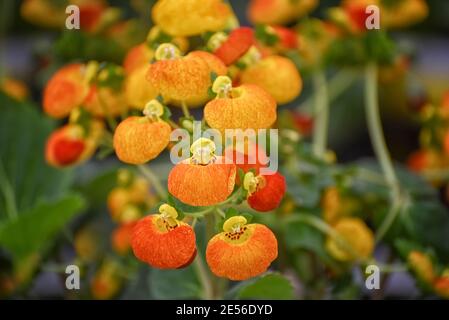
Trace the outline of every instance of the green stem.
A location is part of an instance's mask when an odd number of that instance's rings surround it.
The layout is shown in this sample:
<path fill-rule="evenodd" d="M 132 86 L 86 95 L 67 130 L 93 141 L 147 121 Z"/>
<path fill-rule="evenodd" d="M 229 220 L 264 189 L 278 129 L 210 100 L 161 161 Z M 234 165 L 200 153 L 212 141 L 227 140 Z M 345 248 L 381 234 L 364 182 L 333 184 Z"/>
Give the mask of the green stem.
<path fill-rule="evenodd" d="M 217 207 L 216 210 L 219 215 L 223 218 L 227 217 L 226 216 L 225 212 L 221 209 L 222 208 Z"/>
<path fill-rule="evenodd" d="M 328 129 L 329 107 L 327 87 L 325 72 L 322 70 L 320 70 L 315 72 L 313 76 L 314 96 L 314 111 L 315 119 L 313 141 L 313 151 L 316 156 L 323 159 L 326 150 Z"/>
<path fill-rule="evenodd" d="M 213 298 L 213 289 L 208 270 L 206 268 L 200 254 L 197 254 L 194 263 L 195 268 L 203 289 L 203 298 L 209 300 Z"/>
<path fill-rule="evenodd" d="M 399 184 L 388 149 L 386 145 L 385 138 L 383 133 L 379 109 L 378 99 L 377 78 L 377 67 L 375 63 L 371 63 L 366 66 L 365 75 L 365 99 L 366 117 L 370 136 L 374 151 L 379 162 L 386 180 L 392 190 L 392 196 L 393 200 L 398 200 L 400 193 Z"/>
<path fill-rule="evenodd" d="M 391 189 L 391 199 L 392 205 L 387 215 L 378 230 L 376 236 L 376 241 L 380 241 L 387 232 L 394 222 L 401 209 L 401 198 L 400 185 L 397 177 L 394 168 L 385 140 L 382 127 L 379 109 L 378 97 L 377 78 L 378 69 L 376 63 L 370 63 L 366 66 L 365 73 L 365 101 L 366 115 L 369 132 L 374 151 L 382 169 L 386 182 Z"/>
<path fill-rule="evenodd" d="M 330 103 L 336 99 L 350 87 L 351 87 L 357 78 L 353 72 L 345 70 L 336 73 L 328 82 L 328 98 Z M 314 94 L 306 99 L 306 100 L 295 108 L 300 111 L 310 108 L 308 107 L 313 104 Z"/>
<path fill-rule="evenodd" d="M 137 166 L 140 171 L 150 183 L 158 195 L 161 200 L 165 200 L 167 197 L 167 193 L 156 174 L 147 166 L 143 165 L 139 165 Z"/>
<path fill-rule="evenodd" d="M 182 101 L 181 103 L 182 109 L 184 116 L 184 117 L 189 118 L 191 117 L 188 106 L 187 105 L 185 102 L 186 101 Z"/>
<path fill-rule="evenodd" d="M 18 211 L 16 201 L 15 193 L 13 188 L 8 178 L 4 169 L 3 163 L 0 158 L 0 190 L 5 200 L 5 207 L 7 215 L 10 220 L 15 220 L 18 216 Z"/>

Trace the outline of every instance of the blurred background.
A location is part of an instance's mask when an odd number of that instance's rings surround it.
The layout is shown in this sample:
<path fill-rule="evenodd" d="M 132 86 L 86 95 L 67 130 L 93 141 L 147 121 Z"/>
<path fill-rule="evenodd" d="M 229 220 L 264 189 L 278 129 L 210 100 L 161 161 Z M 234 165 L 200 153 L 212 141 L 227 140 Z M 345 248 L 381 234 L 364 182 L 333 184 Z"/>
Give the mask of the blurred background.
<path fill-rule="evenodd" d="M 141 267 L 135 259 L 114 256 L 110 238 L 115 226 L 107 213 L 106 200 L 116 181 L 118 168 L 122 167 L 114 157 L 95 158 L 80 167 L 61 170 L 47 167 L 43 154 L 43 146 L 49 133 L 57 126 L 57 122 L 42 115 L 41 106 L 43 88 L 51 75 L 60 67 L 70 61 L 90 59 L 107 60 L 121 64 L 128 48 L 144 40 L 151 25 L 150 12 L 153 0 L 109 1 L 110 5 L 122 9 L 125 19 L 135 19 L 137 27 L 127 26 L 127 37 L 121 37 L 119 29 L 108 38 L 82 35 L 69 30 L 47 28 L 22 17 L 21 12 L 22 0 L 0 0 L 0 78 L 7 76 L 23 83 L 28 93 L 27 102 L 31 107 L 18 113 L 14 111 L 15 103 L 5 96 L 0 97 L 0 216 L 3 221 L 23 212 L 30 218 L 22 225 L 0 225 L 0 274 L 0 296 L 12 298 L 71 298 L 114 297 L 124 299 L 175 298 L 196 298 L 200 289 L 195 281 L 188 282 L 173 293 L 172 285 L 182 279 L 194 279 L 195 275 L 191 268 L 181 272 L 167 272 L 162 276 L 161 271 Z M 396 161 L 405 163 L 409 155 L 419 147 L 421 125 L 416 116 L 416 111 L 426 103 L 439 103 L 449 86 L 449 1 L 428 0 L 429 15 L 425 21 L 409 29 L 391 32 L 394 41 L 409 57 L 410 63 L 406 74 L 380 84 L 381 110 L 388 147 Z M 347 90 L 331 102 L 329 144 L 340 163 L 350 163 L 359 159 L 373 156 L 365 121 L 363 105 L 363 75 L 350 82 Z M 411 276 L 405 272 L 393 274 L 383 297 L 417 298 L 422 296 Z M 65 289 L 65 266 L 70 263 L 80 264 L 84 282 L 91 283 L 90 279 L 103 276 L 97 284 L 82 286 L 81 291 L 69 292 Z M 305 75 L 303 92 L 298 99 L 282 107 L 282 110 L 308 110 L 312 90 L 311 80 Z M 168 155 L 164 154 L 150 164 L 164 182 L 170 169 Z M 249 0 L 229 0 L 242 25 L 249 25 L 246 12 Z M 323 0 L 309 16 L 324 18 L 329 7 L 340 5 L 338 0 Z M 356 295 L 349 290 L 340 296 L 325 294 L 319 297 L 363 298 L 370 295 L 358 289 Z M 439 188 L 440 199 L 447 204 L 446 189 Z M 9 250 L 3 248 L 13 248 L 20 258 L 17 264 Z M 353 279 L 357 284 L 364 280 L 357 271 Z M 295 282 L 294 288 L 301 296 L 301 285 Z M 176 109 L 173 114 L 177 116 L 181 113 Z M 53 19 L 52 14 L 43 19 Z M 339 70 L 329 70 L 330 75 Z"/>

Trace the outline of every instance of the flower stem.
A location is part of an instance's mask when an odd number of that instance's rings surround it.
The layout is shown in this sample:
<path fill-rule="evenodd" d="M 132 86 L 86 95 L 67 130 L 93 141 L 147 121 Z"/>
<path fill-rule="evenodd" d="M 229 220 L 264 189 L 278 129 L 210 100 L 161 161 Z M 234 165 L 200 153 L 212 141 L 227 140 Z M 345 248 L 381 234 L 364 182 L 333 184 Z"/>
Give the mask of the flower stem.
<path fill-rule="evenodd" d="M 200 281 L 204 291 L 203 290 L 204 299 L 205 299 L 209 300 L 213 298 L 213 288 L 208 271 L 207 270 L 202 259 L 201 255 L 198 254 L 195 259 L 194 264 L 195 267 Z"/>
<path fill-rule="evenodd" d="M 315 119 L 313 141 L 313 151 L 316 156 L 323 159 L 326 150 L 328 129 L 329 107 L 326 77 L 324 70 L 320 70 L 315 72 L 313 76 L 314 96 L 314 113 Z"/>
<path fill-rule="evenodd" d="M 354 72 L 345 70 L 341 70 L 331 77 L 327 84 L 328 90 L 328 97 L 329 103 L 336 99 L 342 94 L 350 87 L 352 86 L 357 78 Z M 312 95 L 299 105 L 295 108 L 299 111 L 304 110 L 309 110 L 309 106 L 313 104 L 314 95 Z"/>
<path fill-rule="evenodd" d="M 377 73 L 378 71 L 376 63 L 370 63 L 366 66 L 365 73 L 365 99 L 366 117 L 371 141 L 377 158 L 379 162 L 386 181 L 391 190 L 391 196 L 392 206 L 379 229 L 376 235 L 376 240 L 380 241 L 382 237 L 386 234 L 400 211 L 401 196 L 400 191 L 400 187 L 386 143 L 382 128 L 381 120 L 379 110 L 378 96 L 377 79 Z"/>
<path fill-rule="evenodd" d="M 392 189 L 393 198 L 399 196 L 399 184 L 385 140 L 382 128 L 378 102 L 377 77 L 377 66 L 372 63 L 367 65 L 365 72 L 365 102 L 367 122 L 370 136 L 376 156 L 377 157 L 387 182 Z"/>
<path fill-rule="evenodd" d="M 189 118 L 191 117 L 188 106 L 187 105 L 185 101 L 182 101 L 181 106 L 182 106 L 182 110 L 184 115 L 184 117 Z"/>
<path fill-rule="evenodd" d="M 139 165 L 137 166 L 139 170 L 145 177 L 150 183 L 160 198 L 161 200 L 165 200 L 167 197 L 167 193 L 156 174 L 147 166 L 143 165 Z"/>

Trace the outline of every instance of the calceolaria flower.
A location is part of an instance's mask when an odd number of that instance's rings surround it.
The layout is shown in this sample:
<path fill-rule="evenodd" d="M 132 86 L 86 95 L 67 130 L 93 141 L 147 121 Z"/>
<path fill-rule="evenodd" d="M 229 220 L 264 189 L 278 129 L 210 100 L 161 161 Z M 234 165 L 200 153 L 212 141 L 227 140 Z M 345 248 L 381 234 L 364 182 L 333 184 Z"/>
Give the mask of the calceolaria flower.
<path fill-rule="evenodd" d="M 136 109 L 143 110 L 147 102 L 151 100 L 156 98 L 158 94 L 157 90 L 146 80 L 146 76 L 148 68 L 148 65 L 142 65 L 127 75 L 124 86 L 125 93 L 127 104 L 128 106 Z"/>
<path fill-rule="evenodd" d="M 248 11 L 248 15 L 251 22 L 255 24 L 281 24 L 281 25 L 289 23 L 305 15 L 315 8 L 318 3 L 318 0 L 294 0 L 296 1 L 288 0 L 251 0 Z"/>
<path fill-rule="evenodd" d="M 336 259 L 342 261 L 351 261 L 362 260 L 370 257 L 374 248 L 374 237 L 372 232 L 360 218 L 341 218 L 334 226 L 334 230 L 337 236 L 338 237 L 333 237 L 329 236 L 326 242 L 326 250 Z"/>
<path fill-rule="evenodd" d="M 120 123 L 117 127 L 114 134 L 113 143 L 116 154 L 121 161 L 132 164 L 142 164 L 156 158 L 168 145 L 170 138 L 171 128 L 168 123 L 160 119 L 163 114 L 164 110 L 163 106 L 156 100 L 151 100 L 144 109 L 144 117 L 133 116 L 129 117 Z"/>
<path fill-rule="evenodd" d="M 369 6 L 374 5 L 379 8 L 380 17 L 379 21 L 382 28 L 404 28 L 422 21 L 428 14 L 428 8 L 425 0 L 402 0 L 398 1 L 382 0 L 344 0 L 341 7 L 335 7 L 330 10 L 330 18 L 349 32 L 355 34 L 363 33 L 368 31 L 366 24 L 367 20 L 372 13 L 366 10 Z"/>
<path fill-rule="evenodd" d="M 154 56 L 154 53 L 146 43 L 142 43 L 133 47 L 128 51 L 123 61 L 123 66 L 125 74 L 129 74 L 143 65 L 147 65 Z"/>
<path fill-rule="evenodd" d="M 277 241 L 272 231 L 264 225 L 260 224 L 247 224 L 247 219 L 242 216 L 234 216 L 225 221 L 222 232 L 214 236 L 208 243 L 206 253 L 206 260 L 211 270 L 215 275 L 237 281 L 245 280 L 259 275 L 266 271 L 272 262 L 277 258 L 278 252 Z"/>
<path fill-rule="evenodd" d="M 278 104 L 285 104 L 293 100 L 298 97 L 302 89 L 302 79 L 294 63 L 289 59 L 281 56 L 273 55 L 262 59 L 244 70 L 241 75 L 240 81 L 244 84 L 255 84 L 262 88 L 272 96 Z"/>
<path fill-rule="evenodd" d="M 436 293 L 445 299 L 449 299 L 449 272 L 445 271 L 442 276 L 437 278 L 434 282 L 433 287 Z"/>
<path fill-rule="evenodd" d="M 68 124 L 54 131 L 47 140 L 45 152 L 46 161 L 51 165 L 57 167 L 63 167 L 78 164 L 90 158 L 94 153 L 98 145 L 104 131 L 104 126 L 102 122 L 96 120 L 92 120 L 87 132 L 81 125 L 74 123 Z"/>
<path fill-rule="evenodd" d="M 234 189 L 236 173 L 236 166 L 233 164 L 228 164 L 223 157 L 215 156 L 215 145 L 211 140 L 204 138 L 200 138 L 192 144 L 191 149 L 193 156 L 177 164 L 170 172 L 168 179 L 168 189 L 170 193 L 178 199 L 187 204 L 194 206 L 209 206 L 217 204 L 227 199 Z"/>
<path fill-rule="evenodd" d="M 223 62 L 213 54 L 203 51 L 195 51 L 191 52 L 185 56 L 181 58 L 178 48 L 171 44 L 166 43 L 160 45 L 157 50 L 155 56 L 158 61 L 150 65 L 147 74 L 147 79 L 154 88 L 166 99 L 176 105 L 184 103 L 191 107 L 198 106 L 209 100 L 208 90 L 212 83 L 211 76 L 214 72 L 217 75 L 226 75 L 227 69 Z"/>
<path fill-rule="evenodd" d="M 217 97 L 207 103 L 204 109 L 204 116 L 206 121 L 210 127 L 223 131 L 226 129 L 261 129 L 268 128 L 276 121 L 276 111 L 277 107 L 276 102 L 271 95 L 257 85 L 249 84 L 245 84 L 233 88 L 231 79 L 225 76 L 221 76 L 216 79 L 212 88 L 213 92 L 217 94 Z"/>
<path fill-rule="evenodd" d="M 24 82 L 8 77 L 3 77 L 5 78 L 0 78 L 0 92 L 4 92 L 5 93 L 9 96 L 19 101 L 23 101 L 29 96 L 29 92 L 28 88 Z"/>
<path fill-rule="evenodd" d="M 69 115 L 73 109 L 81 105 L 81 104 L 89 92 L 89 88 L 88 84 L 85 80 L 86 72 L 86 68 L 84 64 L 77 63 L 67 65 L 57 71 L 51 78 L 46 85 L 43 95 L 43 110 L 50 116 L 56 118 L 63 118 Z"/>
<path fill-rule="evenodd" d="M 118 91 L 112 88 L 108 87 L 101 87 L 96 85 L 92 85 L 89 90 L 88 94 L 83 102 L 83 107 L 89 112 L 97 117 L 118 116 L 124 113 L 127 109 L 127 105 L 124 93 L 122 90 Z"/>
<path fill-rule="evenodd" d="M 91 281 L 91 292 L 94 299 L 101 300 L 105 300 L 110 299 L 116 296 L 119 292 L 122 287 L 123 279 L 117 275 L 117 274 L 120 269 L 120 265 L 116 262 L 109 259 L 105 259 L 96 272 Z"/>
<path fill-rule="evenodd" d="M 113 220 L 118 223 L 128 223 L 136 221 L 142 216 L 144 212 L 152 207 L 155 203 L 156 199 L 150 190 L 150 186 L 146 179 L 139 177 L 125 177 L 131 174 L 125 170 L 118 173 L 119 186 L 112 189 L 108 196 L 107 203 L 109 212 Z"/>
<path fill-rule="evenodd" d="M 115 252 L 121 255 L 125 255 L 130 251 L 131 247 L 131 238 L 134 226 L 136 225 L 136 222 L 131 222 L 129 223 L 122 224 L 116 227 L 112 234 L 111 238 L 112 246 Z"/>
<path fill-rule="evenodd" d="M 166 33 L 172 36 L 194 36 L 209 31 L 215 32 L 224 29 L 228 21 L 232 18 L 233 14 L 231 9 L 223 0 L 210 0 L 206 1 L 200 0 L 158 0 L 152 10 L 152 16 L 154 23 Z"/>
<path fill-rule="evenodd" d="M 159 214 L 152 215 L 145 217 L 138 221 L 133 231 L 131 239 L 131 245 L 134 253 L 137 258 L 153 267 L 161 269 L 174 269 L 186 267 L 192 262 L 196 255 L 196 240 L 193 228 L 189 225 L 176 219 L 178 216 L 177 210 L 167 204 L 162 204 L 159 209 Z"/>
<path fill-rule="evenodd" d="M 244 187 L 248 192 L 248 196 L 247 201 L 250 207 L 257 211 L 264 212 L 270 211 L 276 209 L 280 204 L 285 194 L 286 186 L 285 178 L 279 172 L 268 174 L 253 175 L 255 174 L 251 172 L 247 172 L 244 178 Z"/>
<path fill-rule="evenodd" d="M 431 284 L 434 280 L 436 276 L 432 261 L 429 256 L 422 252 L 416 250 L 412 250 L 409 254 L 407 258 L 408 263 L 412 271 L 417 275 L 419 279 L 428 284 Z"/>

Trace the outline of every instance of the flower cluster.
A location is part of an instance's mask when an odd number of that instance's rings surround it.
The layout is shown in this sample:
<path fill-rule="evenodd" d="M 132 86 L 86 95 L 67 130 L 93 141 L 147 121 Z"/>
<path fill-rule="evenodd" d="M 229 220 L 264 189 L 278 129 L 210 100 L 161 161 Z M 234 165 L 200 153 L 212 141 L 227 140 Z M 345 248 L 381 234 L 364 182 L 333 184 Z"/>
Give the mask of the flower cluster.
<path fill-rule="evenodd" d="M 443 170 L 449 166 L 449 92 L 445 93 L 440 103 L 436 104 L 429 103 L 423 106 L 419 112 L 419 119 L 422 125 L 419 137 L 421 148 L 409 156 L 408 163 L 409 168 L 417 173 L 421 173 L 425 176 L 429 174 L 428 178 L 433 182 L 437 184 L 441 182 L 438 174 L 432 174 L 433 171 L 437 172 Z"/>
<path fill-rule="evenodd" d="M 449 299 L 449 269 L 444 269 L 440 271 L 440 268 L 436 266 L 432 259 L 430 255 L 424 252 L 416 250 L 414 250 L 409 253 L 407 258 L 410 269 L 416 274 L 418 278 L 428 290 L 434 291 L 437 294 L 446 299 Z"/>
<path fill-rule="evenodd" d="M 150 192 L 150 185 L 146 179 L 136 176 L 131 171 L 124 169 L 120 169 L 117 175 L 118 186 L 112 189 L 108 196 L 107 204 L 112 220 L 119 225 L 112 233 L 112 247 L 118 254 L 123 255 L 129 252 L 132 230 L 137 221 L 149 210 L 154 206 L 157 200 L 156 196 Z"/>

